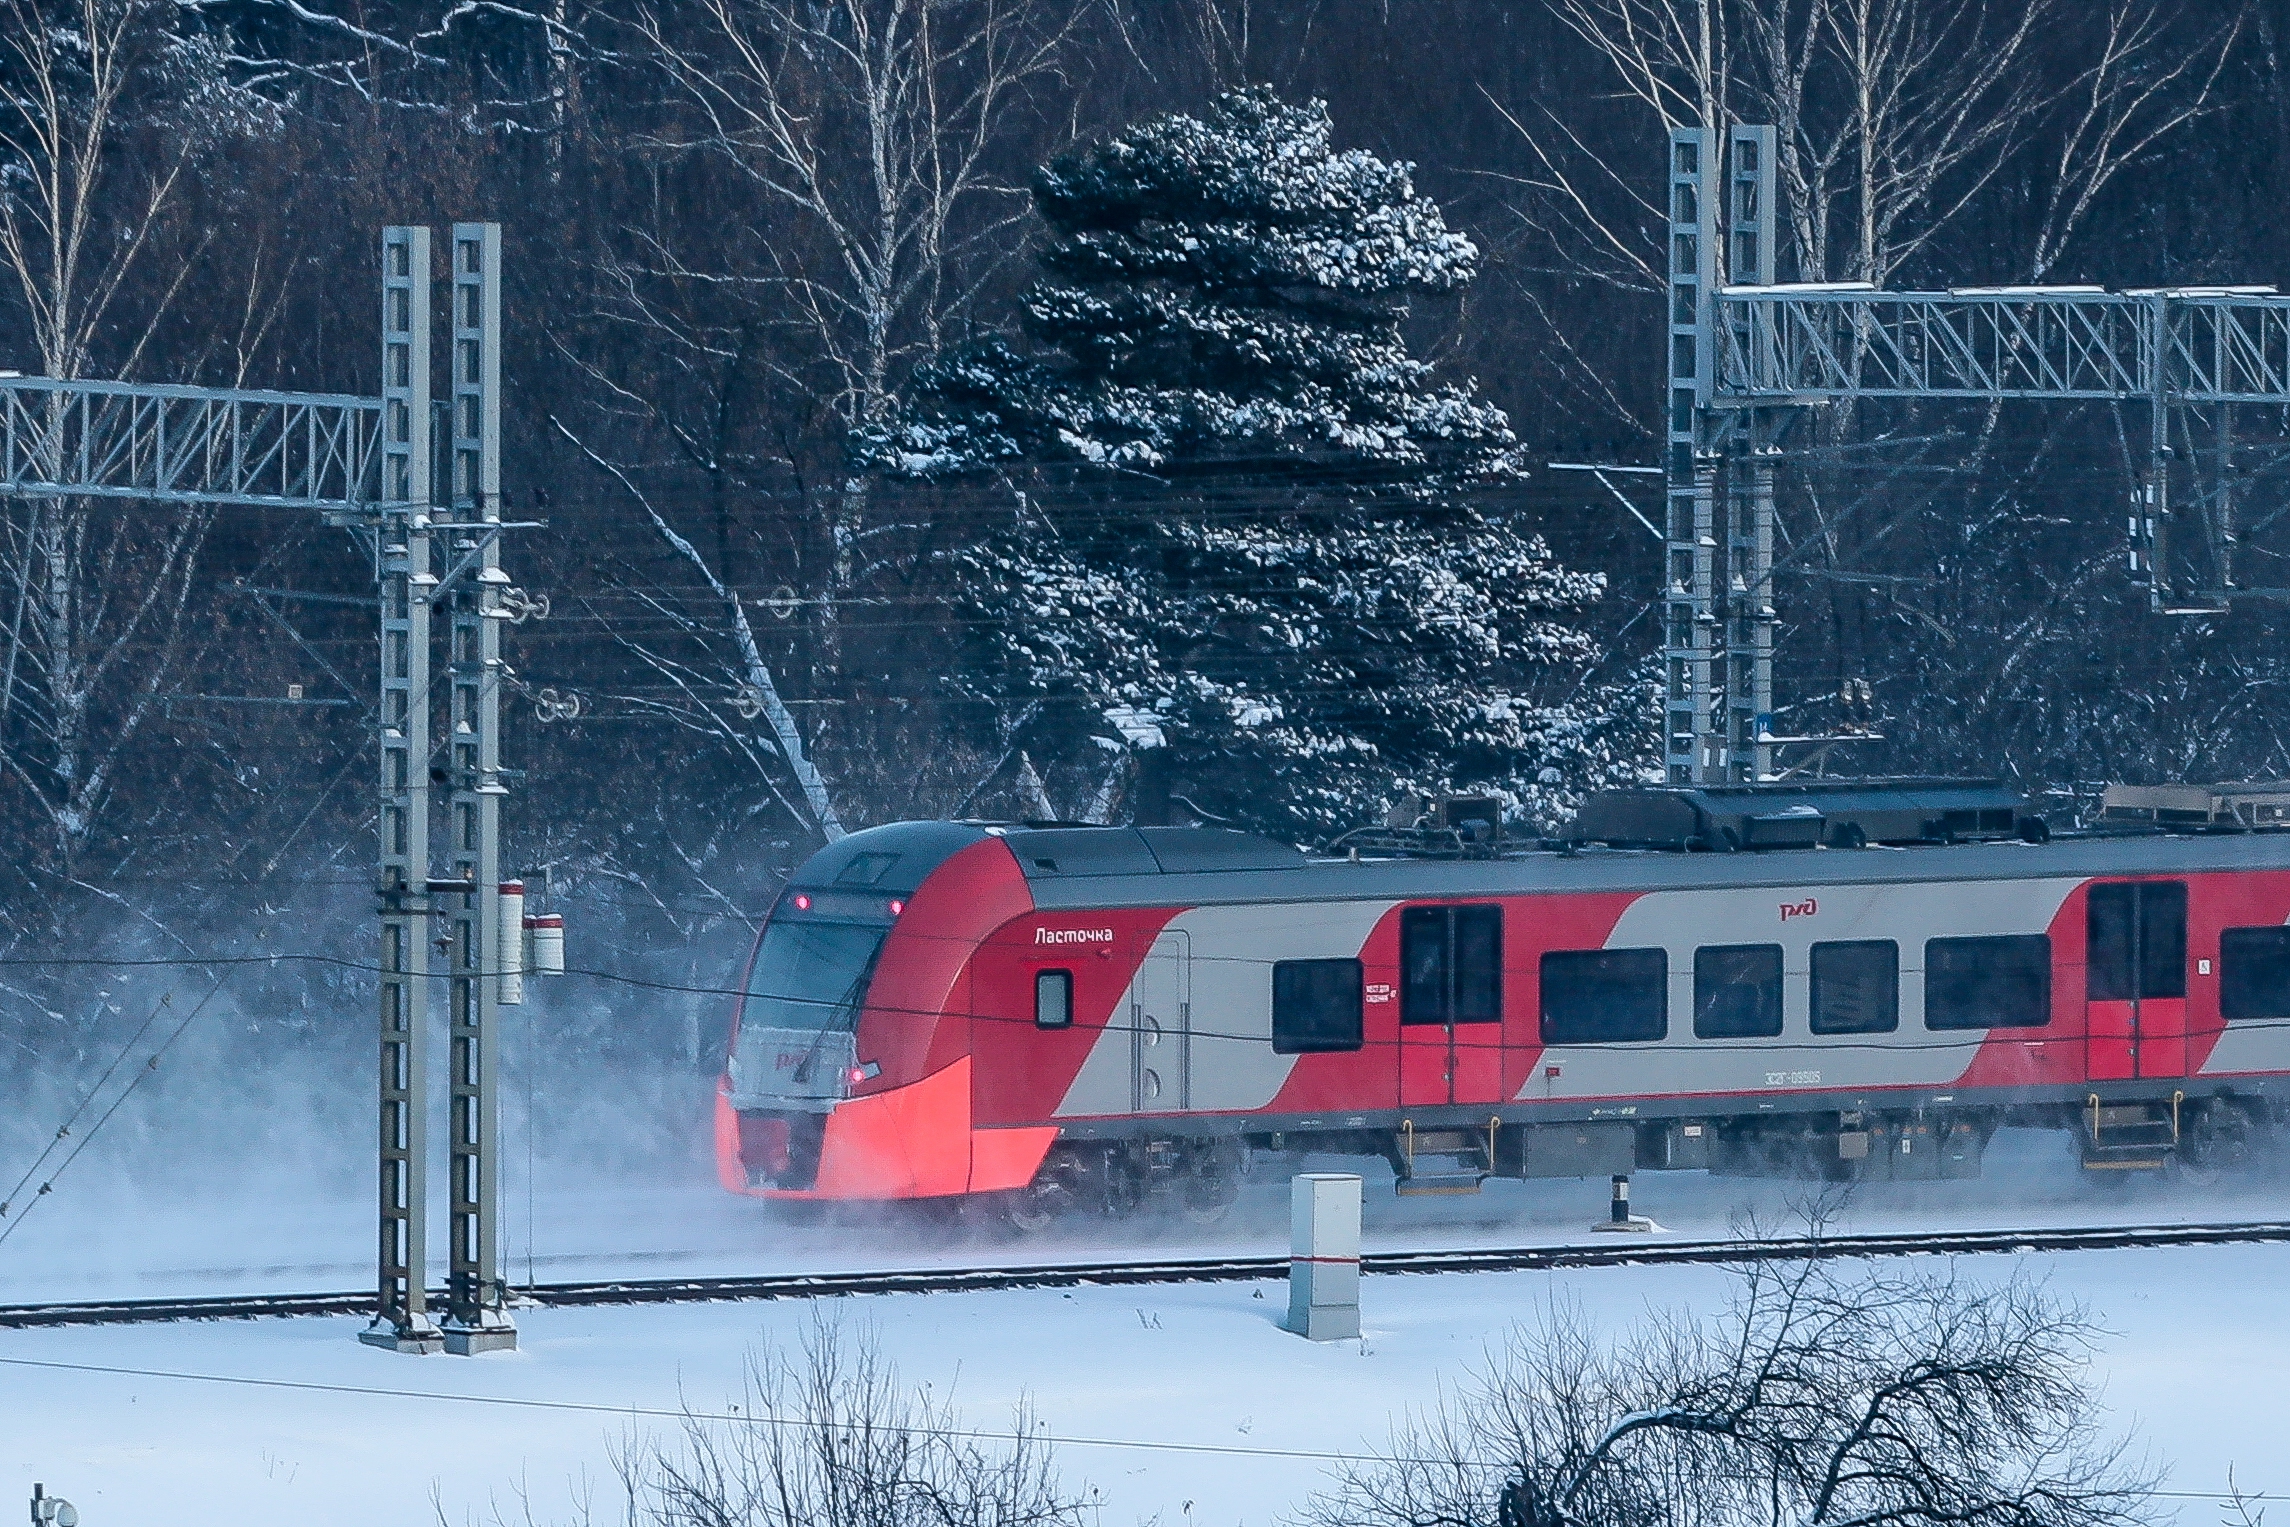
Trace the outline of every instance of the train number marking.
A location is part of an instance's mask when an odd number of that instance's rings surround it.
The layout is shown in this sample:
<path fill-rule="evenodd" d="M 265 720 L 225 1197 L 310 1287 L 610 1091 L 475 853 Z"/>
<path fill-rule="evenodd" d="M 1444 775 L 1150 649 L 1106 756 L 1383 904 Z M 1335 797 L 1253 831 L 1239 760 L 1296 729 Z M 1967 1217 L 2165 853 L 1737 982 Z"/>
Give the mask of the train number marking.
<path fill-rule="evenodd" d="M 1390 1003 L 1394 997 L 1394 987 L 1386 983 L 1367 983 L 1364 989 L 1364 1001 L 1369 1004 Z"/>
<path fill-rule="evenodd" d="M 1820 1085 L 1822 1072 L 1815 1070 L 1793 1070 L 1789 1071 L 1770 1071 L 1765 1073 L 1765 1084 L 1771 1087 L 1806 1087 Z"/>
<path fill-rule="evenodd" d="M 1816 899 L 1809 897 L 1795 903 L 1783 903 L 1779 905 L 1780 920 L 1785 923 L 1797 917 L 1810 917 L 1817 914 L 1818 906 Z"/>

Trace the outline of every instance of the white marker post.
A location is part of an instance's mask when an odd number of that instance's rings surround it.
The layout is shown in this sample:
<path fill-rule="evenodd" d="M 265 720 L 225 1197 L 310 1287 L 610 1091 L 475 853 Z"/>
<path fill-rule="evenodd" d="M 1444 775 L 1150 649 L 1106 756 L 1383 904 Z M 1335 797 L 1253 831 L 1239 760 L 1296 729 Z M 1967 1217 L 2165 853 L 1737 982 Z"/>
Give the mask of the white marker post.
<path fill-rule="evenodd" d="M 1362 1179 L 1351 1174 L 1298 1174 L 1292 1182 L 1292 1246 L 1289 1314 L 1285 1329 L 1314 1341 L 1347 1340 L 1360 1336 L 1359 1288 Z"/>
<path fill-rule="evenodd" d="M 1608 1219 L 1592 1223 L 1591 1229 L 1600 1232 L 1650 1233 L 1661 1228 L 1650 1217 L 1632 1214 L 1629 1193 L 1629 1178 L 1627 1174 L 1614 1174 L 1611 1180 L 1612 1191 Z"/>

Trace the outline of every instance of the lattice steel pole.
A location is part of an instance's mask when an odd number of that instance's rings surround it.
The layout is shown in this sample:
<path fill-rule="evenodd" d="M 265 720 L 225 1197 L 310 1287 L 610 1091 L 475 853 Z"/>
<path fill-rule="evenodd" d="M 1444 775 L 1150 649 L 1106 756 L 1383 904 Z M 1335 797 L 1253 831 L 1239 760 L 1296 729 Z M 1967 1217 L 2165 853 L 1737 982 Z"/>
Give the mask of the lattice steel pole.
<path fill-rule="evenodd" d="M 508 580 L 498 564 L 501 509 L 500 396 L 501 241 L 499 224 L 469 222 L 452 228 L 451 449 L 452 547 L 456 564 L 472 564 L 451 588 L 452 690 L 450 756 L 453 878 L 468 888 L 455 894 L 450 982 L 451 1246 L 447 1350 L 464 1355 L 516 1346 L 499 1271 L 498 975 L 500 959 L 500 804 L 505 791 L 500 762 L 501 590 Z"/>
<path fill-rule="evenodd" d="M 1748 691 L 1743 709 L 1749 724 L 1743 779 L 1760 780 L 1773 774 L 1772 745 L 1763 739 L 1771 734 L 1774 699 L 1774 662 L 1777 626 L 1777 609 L 1773 584 L 1775 553 L 1775 462 L 1780 450 L 1773 437 L 1775 429 L 1763 414 L 1752 414 L 1746 463 L 1751 524 L 1745 620 L 1749 628 Z"/>
<path fill-rule="evenodd" d="M 1771 773 L 1771 748 L 1759 739 L 1771 729 L 1775 608 L 1772 581 L 1774 522 L 1772 412 L 1751 408 L 1731 411 L 1726 432 L 1728 475 L 1725 700 L 1723 778 L 1752 782 Z M 1767 286 L 1775 283 L 1775 130 L 1769 126 L 1735 125 L 1729 131 L 1726 279 L 1728 285 Z M 1739 309 L 1731 337 L 1737 354 L 1745 353 L 1754 340 Z"/>
<path fill-rule="evenodd" d="M 2218 468 L 2208 538 L 2216 550 L 2210 564 L 2215 580 L 2219 606 L 2223 609 L 2229 592 L 2234 588 L 2236 571 L 2234 557 L 2238 534 L 2235 519 L 2235 488 L 2234 403 L 2222 401 L 2217 408 Z"/>
<path fill-rule="evenodd" d="M 2145 515 L 2152 576 L 2149 584 L 2151 608 L 2159 614 L 2172 604 L 2174 576 L 2169 494 L 2169 418 L 2167 368 L 2161 362 L 2170 334 L 2168 304 L 2161 294 L 2146 297 L 2146 320 L 2153 338 L 2148 348 L 2157 359 L 2150 364 L 2149 421 L 2149 446 L 2145 488 Z"/>
<path fill-rule="evenodd" d="M 1710 778 L 1716 751 L 1713 707 L 1715 622 L 1715 459 L 1705 425 L 1713 379 L 1715 286 L 1719 224 L 1719 134 L 1702 128 L 1678 128 L 1670 133 L 1668 172 L 1668 307 L 1665 408 L 1664 745 L 1666 774 L 1673 784 Z"/>
<path fill-rule="evenodd" d="M 433 740 L 430 698 L 432 445 L 430 399 L 430 229 L 391 226 L 383 237 L 381 478 L 374 539 L 380 595 L 379 822 L 380 969 L 378 1298 L 375 1319 L 361 1339 L 400 1351 L 435 1352 L 443 1340 L 426 1307 L 426 1039 L 428 1000 L 430 758 Z"/>

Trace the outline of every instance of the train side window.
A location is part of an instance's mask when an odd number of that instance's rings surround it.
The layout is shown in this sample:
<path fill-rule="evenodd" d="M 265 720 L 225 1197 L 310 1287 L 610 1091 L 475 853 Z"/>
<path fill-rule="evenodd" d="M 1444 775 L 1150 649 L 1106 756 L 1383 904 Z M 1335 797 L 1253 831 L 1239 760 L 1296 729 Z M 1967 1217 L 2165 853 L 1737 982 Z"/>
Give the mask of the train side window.
<path fill-rule="evenodd" d="M 1453 1018 L 1456 1023 L 1488 1023 L 1502 1021 L 1502 909 L 1497 906 L 1453 907 L 1453 947 L 1455 972 Z"/>
<path fill-rule="evenodd" d="M 1667 1034 L 1667 951 L 1659 948 L 1545 952 L 1540 961 L 1541 1037 L 1545 1045 L 1660 1040 Z"/>
<path fill-rule="evenodd" d="M 2186 935 L 2187 891 L 2185 883 L 2173 880 L 2097 884 L 2087 891 L 2086 996 L 2090 1001 L 2125 1001 L 2144 998 L 2178 998 L 2186 995 Z"/>
<path fill-rule="evenodd" d="M 1401 915 L 1401 1022 L 1410 1026 L 1501 1021 L 1502 910 L 1499 906 L 1409 907 Z"/>
<path fill-rule="evenodd" d="M 2140 995 L 2144 998 L 2184 998 L 2187 993 L 2187 887 L 2183 881 L 2150 882 L 2140 885 Z"/>
<path fill-rule="evenodd" d="M 1035 1024 L 1040 1029 L 1065 1029 L 1072 1025 L 1073 974 L 1066 970 L 1042 970 L 1037 972 L 1035 982 Z"/>
<path fill-rule="evenodd" d="M 2290 926 L 2261 926 L 2223 929 L 2220 940 L 2219 996 L 2221 1017 L 2230 1020 L 2290 1017 Z"/>
<path fill-rule="evenodd" d="M 1818 942 L 1810 950 L 1810 1029 L 1815 1034 L 1889 1033 L 1898 1029 L 1898 944 L 1890 940 Z"/>
<path fill-rule="evenodd" d="M 2134 921 L 2136 887 L 2130 884 L 2091 885 L 2086 894 L 2086 996 L 2088 1001 L 2126 1001 L 2135 998 L 2132 973 L 2135 940 Z"/>
<path fill-rule="evenodd" d="M 1359 1050 L 1364 1042 L 1362 962 L 1352 959 L 1321 959 L 1276 962 L 1273 967 L 1272 1038 L 1275 1053 L 1292 1054 Z"/>
<path fill-rule="evenodd" d="M 1780 945 L 1704 946 L 1695 953 L 1693 1027 L 1696 1038 L 1777 1037 L 1782 1031 L 1782 951 Z"/>
<path fill-rule="evenodd" d="M 2050 1021 L 2051 947 L 2048 935 L 1929 939 L 1925 946 L 1925 1026 L 1935 1030 L 2044 1026 Z"/>

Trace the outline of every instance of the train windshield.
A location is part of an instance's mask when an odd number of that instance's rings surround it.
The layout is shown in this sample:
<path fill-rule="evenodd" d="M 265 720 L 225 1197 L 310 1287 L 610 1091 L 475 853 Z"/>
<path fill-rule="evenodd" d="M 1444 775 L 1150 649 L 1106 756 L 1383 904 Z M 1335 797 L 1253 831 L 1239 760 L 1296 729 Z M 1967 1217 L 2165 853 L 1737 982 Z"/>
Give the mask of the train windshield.
<path fill-rule="evenodd" d="M 854 1026 L 888 931 L 888 926 L 774 918 L 767 926 L 750 977 L 742 1021 L 743 1027 L 788 1030 L 845 1030 Z"/>

